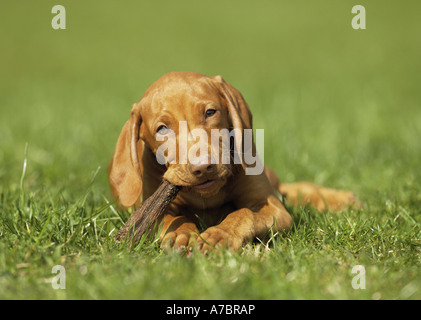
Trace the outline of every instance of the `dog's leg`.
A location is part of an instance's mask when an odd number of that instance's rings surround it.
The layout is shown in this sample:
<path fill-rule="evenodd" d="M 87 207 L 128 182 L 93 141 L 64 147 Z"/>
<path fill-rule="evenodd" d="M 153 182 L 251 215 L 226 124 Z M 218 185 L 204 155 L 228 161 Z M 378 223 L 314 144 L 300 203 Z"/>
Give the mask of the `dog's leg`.
<path fill-rule="evenodd" d="M 183 216 L 174 216 L 170 214 L 166 214 L 163 219 L 163 226 L 159 236 L 159 238 L 161 241 L 161 246 L 164 250 L 168 251 L 172 250 L 179 251 L 183 251 L 189 246 L 194 244 L 199 234 L 199 232 L 196 225 L 187 218 Z"/>
<path fill-rule="evenodd" d="M 229 248 L 235 251 L 241 248 L 242 244 L 246 241 L 250 240 L 256 236 L 260 237 L 264 237 L 270 228 L 274 227 L 276 231 L 287 230 L 292 223 L 292 218 L 277 198 L 273 194 L 267 198 L 266 203 L 256 211 L 246 208 L 239 209 L 231 213 L 218 225 L 209 228 L 202 233 L 197 239 L 200 250 L 204 253 L 218 247 Z"/>
<path fill-rule="evenodd" d="M 287 198 L 285 199 L 295 206 L 309 204 L 315 207 L 319 211 L 328 209 L 337 210 L 342 210 L 347 207 L 354 206 L 360 207 L 360 203 L 356 201 L 355 195 L 349 191 L 333 189 L 324 187 L 308 182 L 297 182 L 295 183 L 281 183 L 278 188 L 279 192 Z"/>
<path fill-rule="evenodd" d="M 265 167 L 265 174 L 273 188 L 281 193 L 286 199 L 289 202 L 294 206 L 304 205 L 309 204 L 315 207 L 319 211 L 328 209 L 337 210 L 341 210 L 349 206 L 359 207 L 361 204 L 355 200 L 356 198 L 354 194 L 350 191 L 328 188 L 308 182 L 285 183 L 281 183 L 274 171 L 267 167 Z"/>

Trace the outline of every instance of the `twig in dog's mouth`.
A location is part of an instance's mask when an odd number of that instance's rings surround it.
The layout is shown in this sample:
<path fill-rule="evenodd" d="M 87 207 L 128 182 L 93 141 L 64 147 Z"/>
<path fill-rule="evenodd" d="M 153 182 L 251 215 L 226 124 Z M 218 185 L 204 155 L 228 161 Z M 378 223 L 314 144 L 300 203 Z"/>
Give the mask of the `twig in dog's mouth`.
<path fill-rule="evenodd" d="M 141 205 L 131 216 L 116 236 L 115 239 L 118 241 L 128 239 L 134 247 L 135 246 L 148 229 L 153 227 L 155 223 L 162 215 L 167 207 L 177 195 L 181 188 L 180 186 L 176 186 L 166 180 L 164 180 L 155 192 L 147 199 Z"/>

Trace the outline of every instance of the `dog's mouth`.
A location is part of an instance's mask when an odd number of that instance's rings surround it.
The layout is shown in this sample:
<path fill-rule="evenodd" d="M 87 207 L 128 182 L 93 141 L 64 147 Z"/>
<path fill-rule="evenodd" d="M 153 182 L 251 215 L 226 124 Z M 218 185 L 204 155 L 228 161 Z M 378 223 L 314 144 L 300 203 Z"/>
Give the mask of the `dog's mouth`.
<path fill-rule="evenodd" d="M 181 191 L 183 191 L 187 193 L 193 193 L 201 196 L 202 197 L 209 197 L 214 195 L 218 193 L 221 187 L 225 184 L 226 180 L 224 179 L 213 179 L 211 180 L 207 180 L 201 183 L 193 185 L 185 186 L 182 187 Z"/>
<path fill-rule="evenodd" d="M 216 180 L 208 180 L 204 182 L 193 186 L 191 187 L 197 190 L 205 190 L 211 188 L 215 185 L 216 185 L 218 181 Z"/>
<path fill-rule="evenodd" d="M 186 193 L 192 192 L 197 194 L 201 196 L 209 196 L 214 195 L 224 186 L 227 181 L 228 177 L 232 174 L 231 170 L 227 167 L 222 167 L 220 171 L 213 174 L 208 174 L 201 178 L 203 179 L 195 179 L 184 173 L 183 168 L 178 166 L 176 166 L 167 170 L 164 175 L 164 178 L 173 184 L 182 187 L 181 191 L 188 192 Z"/>

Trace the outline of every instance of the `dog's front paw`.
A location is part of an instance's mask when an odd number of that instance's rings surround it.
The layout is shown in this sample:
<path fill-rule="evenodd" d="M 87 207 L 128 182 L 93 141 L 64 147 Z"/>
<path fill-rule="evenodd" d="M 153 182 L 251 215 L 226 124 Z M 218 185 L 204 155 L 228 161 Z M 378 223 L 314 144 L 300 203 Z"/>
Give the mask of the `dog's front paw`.
<path fill-rule="evenodd" d="M 237 236 L 234 233 L 219 226 L 215 226 L 209 228 L 199 235 L 197 242 L 199 248 L 202 253 L 206 254 L 211 251 L 217 248 L 227 248 L 235 251 L 241 248 L 244 239 Z"/>
<path fill-rule="evenodd" d="M 195 244 L 198 237 L 198 232 L 193 231 L 189 229 L 177 229 L 177 230 L 169 232 L 163 238 L 161 243 L 161 247 L 164 251 L 168 252 L 173 251 L 183 253 L 190 245 L 190 247 Z"/>

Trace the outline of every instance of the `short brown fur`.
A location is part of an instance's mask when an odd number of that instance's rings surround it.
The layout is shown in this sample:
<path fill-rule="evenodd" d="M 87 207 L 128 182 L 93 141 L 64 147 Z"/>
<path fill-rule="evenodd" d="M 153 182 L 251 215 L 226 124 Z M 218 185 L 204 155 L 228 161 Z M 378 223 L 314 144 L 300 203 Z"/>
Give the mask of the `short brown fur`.
<path fill-rule="evenodd" d="M 163 220 L 163 227 L 160 236 L 164 248 L 180 250 L 197 246 L 204 253 L 219 246 L 237 250 L 247 241 L 257 236 L 262 238 L 272 226 L 279 231 L 288 229 L 293 221 L 275 193 L 280 192 L 294 205 L 309 203 L 319 210 L 330 208 L 338 210 L 353 204 L 356 199 L 351 192 L 326 188 L 307 182 L 282 184 L 274 172 L 268 168 L 260 175 L 245 175 L 244 166 L 238 165 L 216 164 L 211 173 L 197 176 L 188 164 L 173 164 L 161 165 L 157 162 L 155 154 L 161 142 L 156 141 L 155 136 L 158 125 L 163 123 L 177 133 L 178 121 L 187 121 L 189 131 L 195 128 L 202 128 L 210 134 L 210 129 L 252 129 L 252 116 L 249 108 L 241 93 L 219 76 L 209 77 L 194 72 L 174 72 L 164 75 L 147 89 L 140 101 L 133 105 L 130 118 L 125 124 L 119 137 L 109 169 L 109 179 L 114 196 L 119 197 L 120 204 L 125 208 L 141 204 L 141 198 L 146 199 L 153 194 L 164 178 L 175 185 L 183 187 L 178 195 L 166 209 Z M 205 121 L 203 115 L 209 105 L 216 110 L 215 115 Z M 209 189 L 199 189 L 194 187 L 210 179 L 215 182 Z M 200 234 L 198 228 L 199 220 L 211 226 Z"/>

